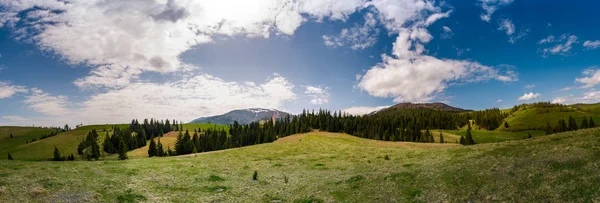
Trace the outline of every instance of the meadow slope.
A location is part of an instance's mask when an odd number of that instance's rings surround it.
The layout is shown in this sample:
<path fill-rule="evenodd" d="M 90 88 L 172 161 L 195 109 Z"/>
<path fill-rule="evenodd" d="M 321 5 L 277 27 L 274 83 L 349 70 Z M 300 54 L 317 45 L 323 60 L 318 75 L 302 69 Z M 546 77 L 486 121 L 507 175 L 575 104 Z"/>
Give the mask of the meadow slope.
<path fill-rule="evenodd" d="M 90 201 L 117 202 L 137 201 L 164 202 L 306 202 L 314 201 L 333 202 L 428 202 L 444 200 L 451 202 L 487 202 L 491 201 L 512 202 L 600 202 L 600 129 L 588 129 L 579 131 L 536 137 L 524 140 L 466 146 L 449 144 L 413 143 L 396 143 L 367 140 L 342 134 L 316 132 L 292 136 L 276 142 L 217 152 L 180 157 L 167 157 L 116 161 L 36 162 L 0 160 L 0 202 L 50 201 L 55 202 L 86 202 Z M 258 172 L 258 181 L 251 180 L 254 170 Z"/>

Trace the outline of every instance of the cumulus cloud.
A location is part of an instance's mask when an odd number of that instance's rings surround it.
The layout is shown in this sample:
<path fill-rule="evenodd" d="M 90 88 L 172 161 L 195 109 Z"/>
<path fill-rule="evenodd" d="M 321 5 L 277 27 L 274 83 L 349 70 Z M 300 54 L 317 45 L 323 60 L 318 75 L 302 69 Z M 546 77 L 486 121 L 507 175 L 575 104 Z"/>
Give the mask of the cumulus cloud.
<path fill-rule="evenodd" d="M 544 58 L 551 54 L 552 55 L 568 55 L 572 49 L 573 44 L 577 44 L 578 43 L 577 38 L 578 40 L 577 36 L 573 35 L 568 35 L 564 34 L 557 38 L 552 35 L 548 36 L 548 37 L 541 40 L 537 43 L 540 45 L 548 44 L 551 47 L 544 48 L 541 50 L 543 54 Z"/>
<path fill-rule="evenodd" d="M 530 92 L 531 93 L 526 93 L 522 96 L 518 98 L 518 101 L 525 101 L 535 99 L 541 98 L 542 95 L 540 93 L 536 93 Z"/>
<path fill-rule="evenodd" d="M 23 103 L 27 104 L 30 109 L 43 114 L 55 116 L 66 116 L 70 111 L 67 107 L 70 105 L 68 101 L 68 97 L 62 95 L 54 96 L 41 90 L 36 88 L 31 89 L 32 94 L 27 96 Z"/>
<path fill-rule="evenodd" d="M 600 47 L 600 40 L 592 41 L 588 40 L 584 42 L 583 46 L 587 48 L 585 49 L 595 49 Z"/>
<path fill-rule="evenodd" d="M 509 19 L 502 19 L 498 28 L 498 30 L 502 30 L 506 31 L 506 34 L 509 35 L 509 36 L 514 34 L 515 32 L 515 27 L 511 20 Z"/>
<path fill-rule="evenodd" d="M 507 5 L 511 4 L 514 0 L 479 0 L 480 4 L 480 5 L 484 11 L 485 12 L 480 15 L 480 18 L 484 21 L 489 22 L 491 19 L 492 14 L 498 9 Z"/>
<path fill-rule="evenodd" d="M 561 97 L 557 97 L 551 101 L 554 103 L 568 104 L 583 103 L 596 103 L 600 102 L 600 91 L 587 91 L 589 92 L 585 92 L 580 95 L 570 95 Z"/>
<path fill-rule="evenodd" d="M 504 74 L 492 67 L 482 65 L 476 62 L 447 59 L 439 59 L 425 54 L 424 44 L 430 42 L 433 38 L 426 29 L 431 23 L 428 13 L 441 13 L 441 9 L 428 2 L 421 6 L 397 4 L 404 9 L 390 9 L 389 6 L 379 11 L 389 31 L 398 33 L 392 49 L 392 56 L 383 53 L 381 62 L 358 77 L 357 87 L 368 92 L 372 96 L 388 98 L 394 98 L 395 102 L 409 101 L 414 102 L 425 102 L 430 101 L 452 84 L 475 82 L 492 79 L 508 82 L 517 80 L 516 73 L 510 71 Z M 406 27 L 409 19 L 412 26 Z M 407 17 L 407 13 L 414 15 Z M 405 11 L 411 9 L 410 13 Z"/>
<path fill-rule="evenodd" d="M 584 70 L 582 73 L 584 76 L 585 77 L 577 78 L 575 80 L 575 82 L 584 84 L 583 85 L 582 88 L 590 88 L 600 84 L 600 70 L 598 67 L 595 67 Z"/>
<path fill-rule="evenodd" d="M 284 77 L 276 74 L 269 78 L 262 84 L 255 84 L 231 82 L 206 74 L 202 74 L 197 76 L 160 84 L 155 83 L 137 82 L 132 83 L 125 88 L 110 90 L 105 93 L 94 95 L 79 103 L 69 102 L 67 96 L 55 96 L 38 89 L 32 89 L 32 95 L 28 96 L 24 103 L 28 105 L 30 109 L 48 115 L 54 116 L 55 120 L 49 120 L 43 117 L 31 120 L 46 124 L 57 125 L 67 123 L 77 123 L 81 122 L 96 123 L 112 123 L 127 122 L 134 118 L 142 119 L 152 117 L 162 119 L 180 119 L 184 121 L 188 121 L 199 117 L 216 115 L 225 113 L 233 109 L 239 109 L 256 107 L 269 108 L 280 108 L 284 103 L 295 99 L 296 95 L 293 91 L 294 85 Z"/>
<path fill-rule="evenodd" d="M 28 91 L 24 86 L 10 85 L 9 83 L 0 81 L 0 99 L 2 99 L 9 98 L 18 93 L 25 93 Z"/>
<path fill-rule="evenodd" d="M 271 34 L 291 35 L 304 22 L 310 18 L 319 20 L 325 17 L 343 20 L 366 3 L 362 0 L 339 1 L 335 0 L 306 0 L 302 1 L 282 0 L 265 1 L 261 0 L 180 1 L 176 0 L 160 1 L 133 0 L 129 1 L 108 1 L 100 0 L 78 1 L 48 0 L 16 0 L 14 1 L 0 1 L 0 5 L 3 9 L 0 23 L 13 29 L 19 39 L 34 43 L 42 50 L 55 53 L 71 64 L 86 64 L 94 68 L 87 77 L 81 78 L 74 83 L 81 87 L 106 87 L 117 88 L 125 86 L 136 79 L 144 72 L 170 73 L 184 68 L 179 59 L 180 54 L 199 44 L 210 43 L 215 35 L 239 35 L 251 37 L 267 37 Z"/>
<path fill-rule="evenodd" d="M 529 84 L 531 85 L 526 85 L 525 88 L 530 89 L 534 88 L 535 86 L 535 84 Z"/>
<path fill-rule="evenodd" d="M 354 115 L 363 115 L 371 113 L 382 109 L 388 108 L 391 106 L 376 106 L 372 107 L 366 106 L 359 106 L 355 107 L 350 107 L 342 110 L 342 112 L 343 112 Z"/>
<path fill-rule="evenodd" d="M 340 34 L 337 36 L 333 36 L 323 35 L 323 39 L 326 46 L 331 47 L 339 47 L 347 45 L 356 50 L 361 50 L 373 46 L 377 41 L 377 37 L 381 31 L 377 28 L 376 29 L 377 21 L 373 13 L 367 13 L 364 17 L 364 21 L 365 21 L 363 25 L 356 25 L 349 29 L 345 28 L 341 30 Z"/>
<path fill-rule="evenodd" d="M 305 87 L 305 91 L 304 93 L 310 97 L 312 98 L 309 102 L 310 104 L 319 105 L 328 103 L 330 95 L 328 91 L 328 88 L 323 88 L 316 86 L 311 86 L 309 85 Z"/>

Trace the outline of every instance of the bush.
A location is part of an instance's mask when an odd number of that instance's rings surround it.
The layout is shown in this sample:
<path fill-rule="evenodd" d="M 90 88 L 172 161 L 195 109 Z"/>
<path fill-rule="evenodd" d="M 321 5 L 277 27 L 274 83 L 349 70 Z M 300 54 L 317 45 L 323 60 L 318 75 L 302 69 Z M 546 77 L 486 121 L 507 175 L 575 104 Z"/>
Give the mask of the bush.
<path fill-rule="evenodd" d="M 13 160 L 13 158 L 11 154 L 9 152 L 8 154 L 8 160 Z"/>
<path fill-rule="evenodd" d="M 255 170 L 253 174 L 252 179 L 256 181 L 257 179 L 258 181 L 258 172 Z"/>

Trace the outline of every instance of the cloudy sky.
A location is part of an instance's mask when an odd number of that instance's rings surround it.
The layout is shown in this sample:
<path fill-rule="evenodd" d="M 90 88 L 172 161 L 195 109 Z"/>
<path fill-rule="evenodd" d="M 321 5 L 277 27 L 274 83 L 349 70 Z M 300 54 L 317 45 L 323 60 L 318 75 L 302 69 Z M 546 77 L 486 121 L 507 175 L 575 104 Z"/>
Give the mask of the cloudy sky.
<path fill-rule="evenodd" d="M 563 103 L 600 102 L 600 92 L 594 88 L 600 83 L 600 26 L 596 26 L 600 13 L 596 11 L 600 3 L 595 1 L 457 0 L 227 0 L 70 0 L 0 0 L 0 125 L 55 125 L 129 122 L 132 118 L 170 118 L 186 122 L 198 117 L 221 114 L 234 109 L 255 107 L 274 108 L 296 113 L 304 109 L 324 108 L 355 113 L 367 112 L 400 102 L 442 102 L 466 109 L 506 108 L 519 103 L 545 101 Z"/>

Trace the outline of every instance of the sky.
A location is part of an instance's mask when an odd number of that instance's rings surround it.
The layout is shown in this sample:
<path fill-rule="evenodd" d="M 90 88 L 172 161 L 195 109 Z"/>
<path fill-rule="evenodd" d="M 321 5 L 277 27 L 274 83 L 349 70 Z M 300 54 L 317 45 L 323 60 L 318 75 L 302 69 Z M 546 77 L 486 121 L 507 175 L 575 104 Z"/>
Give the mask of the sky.
<path fill-rule="evenodd" d="M 182 0 L 0 0 L 0 125 L 18 125 L 55 126 L 83 124 L 123 123 L 135 118 L 174 119 L 187 122 L 199 117 L 218 115 L 236 109 L 259 107 L 298 113 L 305 109 L 320 109 L 341 110 L 354 114 L 363 114 L 401 102 L 440 102 L 466 109 L 509 108 L 517 104 L 544 101 L 567 104 L 600 102 L 600 91 L 595 90 L 600 81 L 600 28 L 595 19 L 600 19 L 599 1 L 525 0 L 301 0 L 208 0 L 204 1 Z"/>

